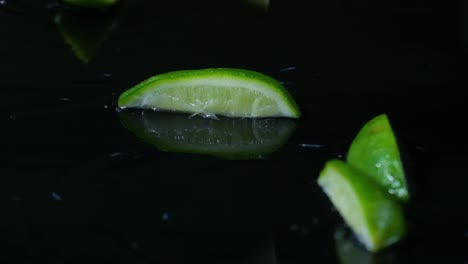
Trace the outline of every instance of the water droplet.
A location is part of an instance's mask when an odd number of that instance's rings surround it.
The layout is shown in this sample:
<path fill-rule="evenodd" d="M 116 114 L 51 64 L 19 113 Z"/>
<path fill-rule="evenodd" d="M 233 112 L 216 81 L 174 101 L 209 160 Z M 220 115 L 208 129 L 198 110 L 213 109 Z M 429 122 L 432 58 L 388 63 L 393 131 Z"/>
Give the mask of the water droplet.
<path fill-rule="evenodd" d="M 116 152 L 109 154 L 109 157 L 113 158 L 114 157 L 120 156 L 122 154 L 119 152 Z"/>
<path fill-rule="evenodd" d="M 139 243 L 135 241 L 131 241 L 129 245 L 130 248 L 134 250 L 138 249 L 140 247 Z"/>
<path fill-rule="evenodd" d="M 169 219 L 169 213 L 165 212 L 161 215 L 163 216 L 160 218 L 164 221 L 168 221 Z"/>
<path fill-rule="evenodd" d="M 319 218 L 313 218 L 312 220 L 313 224 L 318 224 L 319 222 Z"/>
<path fill-rule="evenodd" d="M 291 66 L 284 68 L 280 70 L 281 72 L 290 71 L 296 70 L 296 67 L 292 66 Z"/>
<path fill-rule="evenodd" d="M 67 97 L 60 97 L 62 98 L 57 98 L 57 100 L 62 101 L 70 101 L 71 99 Z"/>
<path fill-rule="evenodd" d="M 57 201 L 62 201 L 62 197 L 57 193 L 56 192 L 52 192 L 51 194 L 53 199 Z"/>
<path fill-rule="evenodd" d="M 116 107 L 115 110 L 118 112 L 122 112 L 124 109 L 120 107 Z"/>
<path fill-rule="evenodd" d="M 56 8 L 60 6 L 60 3 L 57 1 L 53 1 L 55 2 L 51 2 L 47 3 L 47 7 L 48 9 L 52 9 Z"/>
<path fill-rule="evenodd" d="M 104 108 L 107 109 L 108 107 L 108 105 L 104 105 Z"/>
<path fill-rule="evenodd" d="M 6 4 L 6 0 L 0 0 L 0 5 L 5 5 Z"/>
<path fill-rule="evenodd" d="M 310 230 L 308 230 L 310 229 L 306 227 L 302 227 L 300 230 L 301 235 L 302 234 L 306 234 L 309 233 Z"/>
<path fill-rule="evenodd" d="M 15 115 L 11 115 L 10 114 L 9 119 L 14 120 L 16 119 L 16 116 Z"/>
<path fill-rule="evenodd" d="M 297 231 L 299 228 L 300 227 L 296 224 L 292 224 L 290 227 L 290 230 L 293 231 Z"/>
<path fill-rule="evenodd" d="M 103 73 L 103 76 L 106 77 L 112 77 L 112 74 L 110 73 Z"/>
<path fill-rule="evenodd" d="M 327 146 L 323 144 L 314 144 L 303 143 L 299 144 L 300 147 L 311 148 L 322 148 Z"/>

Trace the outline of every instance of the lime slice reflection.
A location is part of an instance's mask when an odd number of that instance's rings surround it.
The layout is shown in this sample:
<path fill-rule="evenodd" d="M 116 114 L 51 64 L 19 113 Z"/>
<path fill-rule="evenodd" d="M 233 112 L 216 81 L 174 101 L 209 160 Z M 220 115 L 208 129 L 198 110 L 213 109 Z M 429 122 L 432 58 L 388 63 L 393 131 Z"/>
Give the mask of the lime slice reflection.
<path fill-rule="evenodd" d="M 349 228 L 345 226 L 341 226 L 336 229 L 334 236 L 335 240 L 336 253 L 340 264 L 394 264 L 399 263 L 398 258 L 393 252 L 382 252 L 378 254 L 373 253 L 369 252 L 364 248 L 356 240 Z"/>
<path fill-rule="evenodd" d="M 179 113 L 132 110 L 126 110 L 119 113 L 121 124 L 144 141 L 153 145 L 160 150 L 165 151 L 213 155 L 219 157 L 229 159 L 252 159 L 259 158 L 274 152 L 286 143 L 295 130 L 296 126 L 296 120 L 284 118 L 228 118 L 222 117 L 218 120 Z"/>

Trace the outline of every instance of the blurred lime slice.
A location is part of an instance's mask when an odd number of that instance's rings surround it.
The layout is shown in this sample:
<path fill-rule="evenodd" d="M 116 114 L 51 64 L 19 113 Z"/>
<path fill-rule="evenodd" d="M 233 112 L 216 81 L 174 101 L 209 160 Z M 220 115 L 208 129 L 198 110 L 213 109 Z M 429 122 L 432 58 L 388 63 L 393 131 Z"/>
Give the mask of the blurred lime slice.
<path fill-rule="evenodd" d="M 119 113 L 119 117 L 123 126 L 147 143 L 151 144 L 163 151 L 203 154 L 211 155 L 228 159 L 247 159 L 260 158 L 275 151 L 285 144 L 294 131 L 296 126 L 295 120 L 287 119 L 254 119 L 222 118 L 218 120 L 204 118 L 199 116 L 190 117 L 186 114 L 147 111 L 143 112 L 126 110 Z"/>
<path fill-rule="evenodd" d="M 403 210 L 398 201 L 373 179 L 364 174 L 363 172 L 340 160 L 334 159 L 328 161 L 321 171 L 318 179 L 318 183 L 341 215 L 346 223 L 354 233 L 356 237 L 366 248 L 369 252 L 377 252 L 401 240 L 404 236 L 406 232 L 406 225 Z"/>
<path fill-rule="evenodd" d="M 104 14 L 96 13 L 78 12 L 75 10 L 70 10 L 66 9 L 57 14 L 55 18 L 55 24 L 57 25 L 58 29 L 65 41 L 70 47 L 74 55 L 81 61 L 85 63 L 89 63 L 93 59 L 97 52 L 113 30 L 116 27 L 118 15 L 117 13 L 108 13 Z"/>
<path fill-rule="evenodd" d="M 407 201 L 409 197 L 405 175 L 397 141 L 388 118 L 386 114 L 381 114 L 368 121 L 360 130 L 352 142 L 347 154 L 347 162 L 371 176 L 387 189 L 390 194 L 394 195 L 403 201 Z"/>
<path fill-rule="evenodd" d="M 232 117 L 284 117 L 297 118 L 301 115 L 298 106 L 285 87 L 273 78 L 258 72 L 243 69 L 223 68 L 202 69 L 175 71 L 157 75 L 145 80 L 121 94 L 118 100 L 118 107 L 125 108 L 153 109 L 200 114 L 209 117 L 214 117 L 218 115 Z"/>
<path fill-rule="evenodd" d="M 76 6 L 78 6 L 90 8 L 97 8 L 109 6 L 116 4 L 119 1 L 117 0 L 63 0 L 64 3 Z"/>

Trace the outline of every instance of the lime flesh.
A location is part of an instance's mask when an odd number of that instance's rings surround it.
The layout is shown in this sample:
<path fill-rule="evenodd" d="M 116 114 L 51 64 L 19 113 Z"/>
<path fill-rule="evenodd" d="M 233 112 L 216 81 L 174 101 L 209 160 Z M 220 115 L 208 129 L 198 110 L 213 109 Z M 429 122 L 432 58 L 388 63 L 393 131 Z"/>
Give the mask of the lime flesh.
<path fill-rule="evenodd" d="M 250 70 L 229 68 L 210 68 L 206 69 L 199 69 L 175 71 L 157 75 L 145 80 L 121 94 L 118 100 L 118 106 L 122 108 L 132 108 L 162 110 L 199 114 L 208 117 L 214 117 L 218 115 L 230 117 L 279 117 L 298 118 L 301 114 L 297 105 L 293 98 L 284 86 L 274 79 L 264 74 Z"/>
<path fill-rule="evenodd" d="M 353 231 L 357 238 L 366 248 L 369 252 L 377 252 L 401 240 L 404 236 L 406 232 L 406 225 L 403 210 L 397 199 L 387 193 L 384 188 L 371 178 L 364 174 L 359 170 L 341 160 L 333 159 L 327 162 L 321 171 L 318 179 L 318 183 L 329 198 L 346 223 Z"/>
<path fill-rule="evenodd" d="M 388 190 L 390 194 L 394 195 L 403 201 L 407 201 L 409 197 L 405 175 L 397 141 L 388 118 L 386 114 L 381 114 L 368 121 L 360 130 L 352 142 L 347 154 L 347 162 L 352 165 L 361 170 L 372 177 Z"/>

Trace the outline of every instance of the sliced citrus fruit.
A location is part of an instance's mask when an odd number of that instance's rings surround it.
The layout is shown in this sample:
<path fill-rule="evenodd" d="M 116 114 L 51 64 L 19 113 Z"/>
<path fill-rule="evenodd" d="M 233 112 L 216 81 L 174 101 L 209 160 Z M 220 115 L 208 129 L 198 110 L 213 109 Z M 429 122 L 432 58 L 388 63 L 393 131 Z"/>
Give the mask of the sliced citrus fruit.
<path fill-rule="evenodd" d="M 162 151 L 204 154 L 230 159 L 249 159 L 260 158 L 275 151 L 285 143 L 295 130 L 297 120 L 289 119 L 267 118 L 268 119 L 223 118 L 216 120 L 203 118 L 198 116 L 190 117 L 186 114 L 180 114 L 148 111 L 143 114 L 139 111 L 122 111 L 119 115 L 122 125 L 144 141 L 153 145 Z"/>
<path fill-rule="evenodd" d="M 404 236 L 406 232 L 406 226 L 403 209 L 397 199 L 388 194 L 386 190 L 373 179 L 366 175 L 360 170 L 338 159 L 332 159 L 327 162 L 321 171 L 318 179 L 318 183 L 329 198 L 346 223 L 353 231 L 357 238 L 366 248 L 369 252 L 377 252 L 401 240 Z"/>
<path fill-rule="evenodd" d="M 281 117 L 298 118 L 301 114 L 297 105 L 293 98 L 284 86 L 274 79 L 264 74 L 250 70 L 229 68 L 210 68 L 206 69 L 180 70 L 157 75 L 145 80 L 121 94 L 118 100 L 118 106 L 122 108 L 131 108 L 150 109 L 191 113 L 212 117 L 218 115 L 230 117 Z"/>
<path fill-rule="evenodd" d="M 394 195 L 403 201 L 409 200 L 409 193 L 407 187 L 403 165 L 399 150 L 399 147 L 394 133 L 388 118 L 387 114 L 380 114 L 370 120 L 362 127 L 353 140 L 347 154 L 347 162 L 352 165 L 360 169 L 376 180 L 386 188 L 390 194 Z"/>

